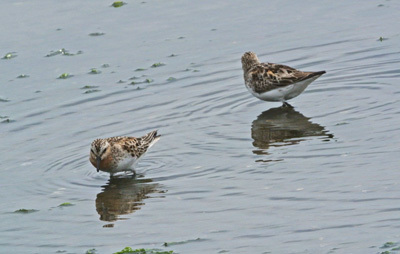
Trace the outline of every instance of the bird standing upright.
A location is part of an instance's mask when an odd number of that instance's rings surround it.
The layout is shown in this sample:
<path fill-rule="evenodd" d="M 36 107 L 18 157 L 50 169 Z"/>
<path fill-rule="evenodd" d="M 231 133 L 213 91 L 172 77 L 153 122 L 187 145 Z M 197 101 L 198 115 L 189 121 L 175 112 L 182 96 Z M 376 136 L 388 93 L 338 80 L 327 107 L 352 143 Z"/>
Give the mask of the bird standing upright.
<path fill-rule="evenodd" d="M 244 78 L 246 87 L 253 96 L 265 101 L 280 101 L 286 106 L 290 106 L 286 101 L 295 97 L 302 93 L 309 84 L 325 73 L 325 71 L 311 72 L 305 72 L 297 70 L 288 66 L 271 63 L 261 63 L 255 53 L 251 52 L 247 52 L 241 57 L 242 67 L 244 74 Z"/>

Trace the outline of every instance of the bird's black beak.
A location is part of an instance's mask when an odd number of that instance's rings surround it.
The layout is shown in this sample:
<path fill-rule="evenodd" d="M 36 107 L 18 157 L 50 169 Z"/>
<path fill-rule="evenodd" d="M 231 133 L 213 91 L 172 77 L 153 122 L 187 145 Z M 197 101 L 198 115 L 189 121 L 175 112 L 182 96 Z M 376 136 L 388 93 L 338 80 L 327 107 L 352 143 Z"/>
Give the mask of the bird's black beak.
<path fill-rule="evenodd" d="M 99 172 L 100 165 L 101 159 L 98 155 L 96 158 L 96 163 L 97 167 L 95 168 L 97 168 L 97 172 Z"/>

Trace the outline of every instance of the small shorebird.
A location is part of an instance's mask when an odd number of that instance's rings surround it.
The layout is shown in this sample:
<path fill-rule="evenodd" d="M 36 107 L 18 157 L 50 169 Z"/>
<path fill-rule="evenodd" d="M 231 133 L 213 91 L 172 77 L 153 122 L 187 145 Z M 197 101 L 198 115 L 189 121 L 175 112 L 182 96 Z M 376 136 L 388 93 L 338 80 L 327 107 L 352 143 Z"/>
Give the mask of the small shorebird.
<path fill-rule="evenodd" d="M 135 163 L 145 154 L 150 147 L 160 139 L 160 135 L 157 135 L 157 129 L 139 138 L 131 137 L 113 137 L 102 139 L 97 139 L 92 142 L 90 153 L 90 162 L 97 169 L 97 173 L 99 170 L 110 173 L 112 175 L 118 172 L 130 171 L 136 174 L 134 167 Z"/>
<path fill-rule="evenodd" d="M 261 63 L 255 53 L 251 52 L 247 52 L 241 57 L 242 67 L 244 74 L 244 78 L 246 87 L 253 96 L 265 101 L 280 101 L 286 106 L 292 107 L 285 101 L 295 97 L 302 93 L 309 84 L 325 73 L 325 71 L 311 72 L 305 72 L 297 70 L 288 66 L 271 63 Z"/>

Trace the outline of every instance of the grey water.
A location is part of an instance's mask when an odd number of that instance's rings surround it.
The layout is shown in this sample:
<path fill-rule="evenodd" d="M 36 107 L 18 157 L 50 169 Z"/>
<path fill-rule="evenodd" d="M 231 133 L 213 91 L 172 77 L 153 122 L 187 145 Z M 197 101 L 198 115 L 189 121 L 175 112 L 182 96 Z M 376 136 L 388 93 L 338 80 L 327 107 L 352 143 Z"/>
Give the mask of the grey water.
<path fill-rule="evenodd" d="M 20 0 L 0 2 L 0 71 L 0 253 L 83 253 L 95 249 L 96 253 L 115 253 L 125 247 L 155 249 L 177 253 L 380 253 L 386 251 L 398 253 L 400 237 L 400 78 L 400 2 L 392 0 L 362 1 L 200 1 L 131 1 L 119 8 L 111 7 L 112 1 L 55 1 Z M 304 93 L 290 101 L 295 109 L 281 108 L 279 103 L 263 102 L 251 96 L 244 87 L 240 58 L 245 51 L 255 51 L 262 61 L 280 63 L 306 71 L 324 70 L 328 72 L 311 84 Z M 90 144 L 95 138 L 123 135 L 139 136 L 157 128 L 162 137 L 137 165 L 138 179 L 121 176 L 112 180 L 107 173 L 97 173 L 88 160 Z"/>

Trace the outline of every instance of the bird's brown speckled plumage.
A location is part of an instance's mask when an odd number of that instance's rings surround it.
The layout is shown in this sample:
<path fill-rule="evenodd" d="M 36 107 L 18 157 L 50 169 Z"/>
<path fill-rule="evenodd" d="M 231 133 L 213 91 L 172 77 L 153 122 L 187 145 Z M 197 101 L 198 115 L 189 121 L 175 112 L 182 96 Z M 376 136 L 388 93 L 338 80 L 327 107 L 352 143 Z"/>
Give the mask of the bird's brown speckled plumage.
<path fill-rule="evenodd" d="M 279 64 L 269 63 L 261 63 L 258 58 L 256 54 L 252 52 L 246 52 L 242 57 L 242 67 L 244 72 L 244 76 L 245 84 L 248 88 L 256 94 L 260 94 L 268 92 L 277 89 L 286 87 L 290 85 L 295 85 L 303 81 L 310 80 L 310 83 L 315 79 L 325 73 L 325 71 L 313 72 L 306 72 L 300 71 L 288 66 Z M 283 102 L 285 99 L 283 97 Z"/>
<path fill-rule="evenodd" d="M 99 170 L 111 173 L 112 174 L 122 171 L 134 171 L 133 166 L 137 160 L 145 154 L 150 146 L 154 144 L 160 137 L 157 133 L 157 131 L 153 131 L 139 138 L 122 136 L 101 139 L 97 139 L 92 142 L 90 156 L 90 162 Z"/>

